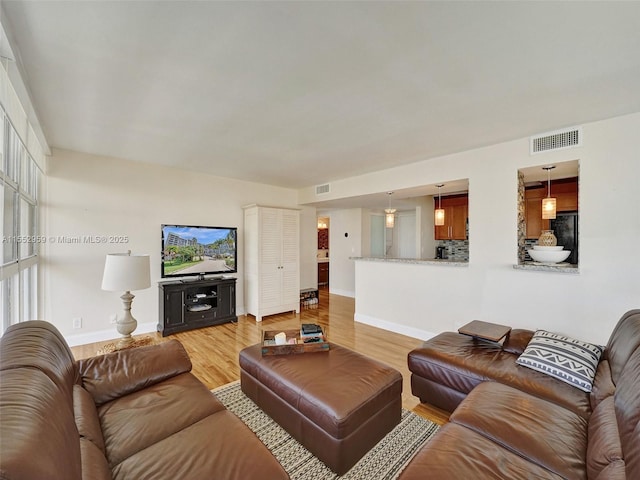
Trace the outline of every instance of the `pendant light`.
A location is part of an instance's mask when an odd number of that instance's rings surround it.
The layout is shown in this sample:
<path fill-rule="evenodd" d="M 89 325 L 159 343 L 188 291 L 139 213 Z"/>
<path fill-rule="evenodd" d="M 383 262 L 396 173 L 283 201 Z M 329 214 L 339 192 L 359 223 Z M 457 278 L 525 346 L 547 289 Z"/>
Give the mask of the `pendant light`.
<path fill-rule="evenodd" d="M 445 210 L 441 208 L 441 198 L 440 189 L 445 185 L 443 184 L 439 184 L 437 185 L 436 185 L 438 189 L 438 207 L 435 211 L 435 225 L 438 226 L 443 226 L 445 223 Z"/>
<path fill-rule="evenodd" d="M 387 192 L 387 193 L 389 197 L 389 206 L 385 211 L 385 224 L 386 228 L 394 228 L 395 222 L 395 215 L 396 209 L 391 208 L 391 196 L 393 193 L 393 191 L 389 191 L 391 192 Z"/>
<path fill-rule="evenodd" d="M 546 170 L 548 175 L 548 193 L 547 198 L 542 199 L 542 219 L 556 219 L 556 198 L 552 198 L 550 194 L 550 171 L 556 167 L 552 165 L 553 166 L 549 166 L 543 167 L 543 170 Z"/>

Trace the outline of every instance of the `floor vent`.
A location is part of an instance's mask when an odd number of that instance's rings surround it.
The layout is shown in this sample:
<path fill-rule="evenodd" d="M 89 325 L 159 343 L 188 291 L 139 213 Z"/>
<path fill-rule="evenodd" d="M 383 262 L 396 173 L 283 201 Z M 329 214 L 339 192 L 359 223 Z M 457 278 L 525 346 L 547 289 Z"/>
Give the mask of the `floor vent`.
<path fill-rule="evenodd" d="M 571 127 L 571 128 L 549 132 L 534 136 L 530 138 L 530 155 L 556 150 L 576 147 L 582 145 L 582 127 Z"/>
<path fill-rule="evenodd" d="M 322 185 L 317 185 L 316 188 L 316 195 L 326 194 L 330 192 L 330 184 L 324 184 Z"/>

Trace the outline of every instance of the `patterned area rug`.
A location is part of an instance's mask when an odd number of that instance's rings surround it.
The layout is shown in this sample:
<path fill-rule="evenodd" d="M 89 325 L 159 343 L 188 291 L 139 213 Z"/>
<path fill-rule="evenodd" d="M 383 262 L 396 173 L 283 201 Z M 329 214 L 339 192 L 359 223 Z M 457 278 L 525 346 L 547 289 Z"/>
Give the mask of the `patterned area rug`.
<path fill-rule="evenodd" d="M 338 479 L 361 480 L 387 480 L 396 479 L 412 457 L 438 430 L 438 425 L 415 414 L 403 409 L 400 423 L 388 434 L 348 472 L 342 476 L 338 476 L 294 439 L 254 403 L 242 393 L 239 380 L 213 390 L 214 395 L 232 412 L 240 418 L 260 439 L 269 449 L 284 468 L 293 480 L 334 480 Z"/>

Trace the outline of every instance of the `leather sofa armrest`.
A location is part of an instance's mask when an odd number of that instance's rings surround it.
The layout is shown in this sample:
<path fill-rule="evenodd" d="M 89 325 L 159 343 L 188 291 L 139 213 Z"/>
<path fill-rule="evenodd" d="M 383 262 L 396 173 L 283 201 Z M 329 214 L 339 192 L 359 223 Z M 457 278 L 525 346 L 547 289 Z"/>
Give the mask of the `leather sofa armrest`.
<path fill-rule="evenodd" d="M 509 338 L 505 342 L 503 346 L 503 350 L 516 355 L 521 355 L 524 351 L 533 336 L 535 332 L 530 330 L 522 329 L 513 329 L 510 333 Z"/>
<path fill-rule="evenodd" d="M 191 370 L 192 366 L 190 359 L 182 344 L 176 340 L 171 340 L 157 345 L 127 349 L 78 361 L 78 367 L 84 388 L 90 392 L 98 406 L 117 398 L 129 394 Z"/>

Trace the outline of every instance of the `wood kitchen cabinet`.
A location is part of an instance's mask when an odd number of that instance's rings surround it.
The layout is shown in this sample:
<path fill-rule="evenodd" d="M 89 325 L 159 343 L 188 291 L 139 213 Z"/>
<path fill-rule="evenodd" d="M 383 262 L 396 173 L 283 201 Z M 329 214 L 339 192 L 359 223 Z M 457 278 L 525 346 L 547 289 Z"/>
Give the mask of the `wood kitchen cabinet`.
<path fill-rule="evenodd" d="M 329 249 L 329 233 L 327 228 L 320 228 L 322 229 L 318 229 L 318 244 L 317 248 L 320 249 Z"/>
<path fill-rule="evenodd" d="M 467 234 L 468 200 L 468 195 L 454 195 L 441 198 L 441 205 L 445 212 L 445 224 L 442 226 L 434 226 L 434 236 L 435 240 L 467 240 Z M 438 209 L 438 201 L 437 198 L 434 204 L 434 209 Z"/>
<path fill-rule="evenodd" d="M 318 263 L 318 285 L 328 285 L 329 281 L 329 262 L 322 262 Z"/>
<path fill-rule="evenodd" d="M 533 188 L 525 189 L 525 207 L 526 239 L 538 239 L 542 231 L 549 229 L 549 220 L 542 220 L 542 199 L 548 195 L 546 183 L 544 186 Z M 578 177 L 573 178 L 563 179 L 551 182 L 551 196 L 556 198 L 556 212 L 578 211 Z"/>

